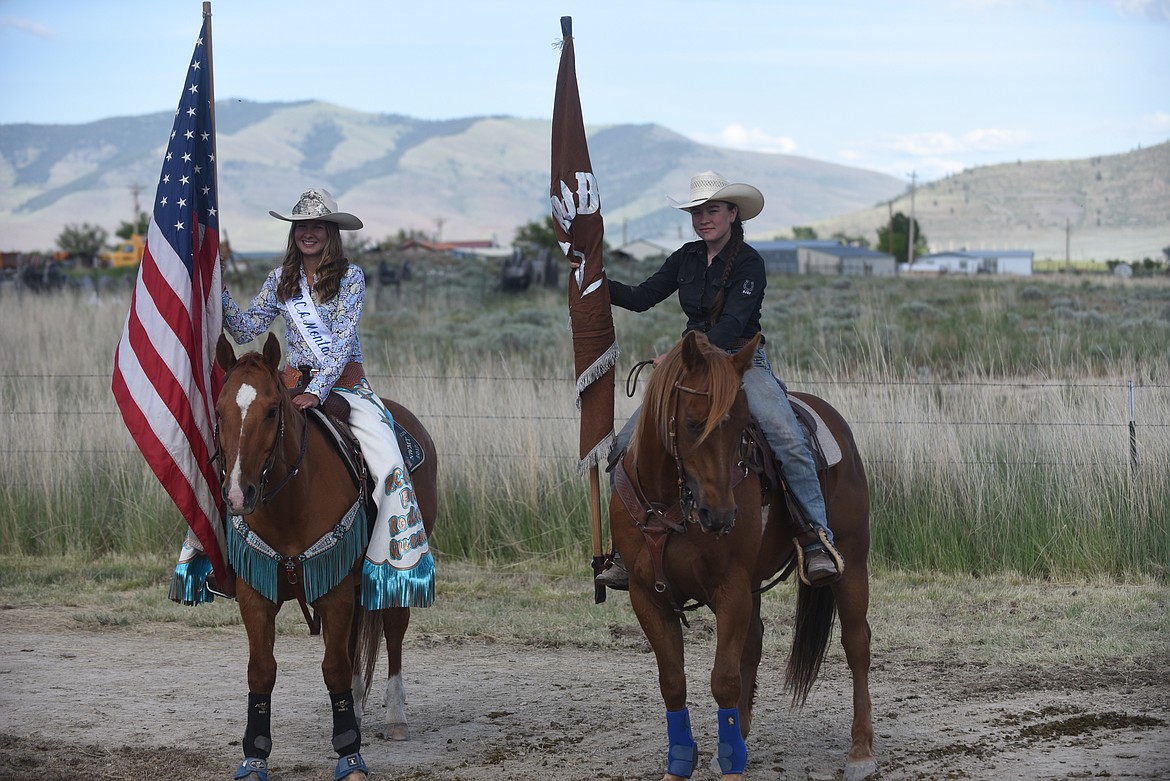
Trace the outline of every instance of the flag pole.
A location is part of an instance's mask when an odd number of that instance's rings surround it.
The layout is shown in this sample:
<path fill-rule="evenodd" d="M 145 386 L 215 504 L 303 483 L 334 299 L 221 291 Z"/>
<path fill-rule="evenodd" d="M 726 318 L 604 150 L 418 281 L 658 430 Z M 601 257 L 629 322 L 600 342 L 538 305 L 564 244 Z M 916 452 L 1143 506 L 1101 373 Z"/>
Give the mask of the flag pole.
<path fill-rule="evenodd" d="M 214 85 L 214 67 L 212 37 L 212 26 L 210 18 L 212 16 L 210 0 L 205 0 L 202 4 L 202 16 L 206 20 L 207 38 L 205 45 L 207 52 L 209 76 L 209 101 L 211 121 L 211 126 L 216 128 Z M 213 136 L 211 140 L 212 151 L 217 163 L 214 167 L 214 178 L 215 192 L 218 198 L 220 191 L 218 187 L 218 160 L 217 137 Z M 224 268 L 223 256 L 221 252 L 219 265 L 221 272 L 221 282 Z M 238 269 L 236 269 L 236 284 L 243 284 Z"/>
<path fill-rule="evenodd" d="M 600 459 L 613 440 L 613 368 L 618 352 L 603 261 L 603 227 L 600 192 L 590 162 L 577 84 L 571 15 L 559 17 L 562 39 L 552 126 L 553 135 L 551 196 L 556 236 L 568 259 L 578 268 L 570 277 L 568 303 L 574 346 L 574 363 L 578 406 L 581 410 L 581 436 L 578 468 L 580 474 L 588 473 L 592 536 L 592 568 L 596 577 L 606 566 L 601 509 Z M 595 603 L 605 602 L 606 587 L 595 582 Z"/>
<path fill-rule="evenodd" d="M 592 553 L 593 557 L 592 562 L 595 577 L 603 570 L 605 565 L 605 557 L 602 545 L 602 528 L 599 465 L 594 464 L 589 470 L 593 546 Z M 606 586 L 595 581 L 595 605 L 606 601 Z"/>
<path fill-rule="evenodd" d="M 605 565 L 602 531 L 600 484 L 599 467 L 596 463 L 589 468 L 589 480 L 591 511 L 592 541 L 592 564 L 595 576 L 603 570 Z M 572 16 L 562 16 L 560 20 L 562 37 L 572 37 Z M 600 604 L 606 600 L 606 586 L 595 583 L 595 604 Z"/>
<path fill-rule="evenodd" d="M 208 62 L 209 110 L 212 131 L 211 140 L 212 155 L 215 163 L 212 167 L 214 190 L 216 197 L 216 209 L 222 218 L 222 213 L 219 209 L 220 191 L 218 185 L 218 155 L 215 111 L 214 68 L 212 34 L 212 13 L 210 0 L 204 0 L 202 4 L 202 16 L 206 23 L 207 34 L 205 44 Z M 229 598 L 235 598 L 235 582 L 226 582 L 222 584 L 217 583 L 213 593 Z M 224 266 L 222 253 L 217 247 L 218 262 L 216 266 L 219 273 L 219 286 L 213 286 L 213 295 L 218 295 L 217 287 L 222 287 Z M 231 581 L 235 574 L 229 561 L 226 550 L 220 550 L 228 580 Z M 220 521 L 226 534 L 227 523 L 226 507 Z M 242 281 L 237 270 L 237 285 Z"/>

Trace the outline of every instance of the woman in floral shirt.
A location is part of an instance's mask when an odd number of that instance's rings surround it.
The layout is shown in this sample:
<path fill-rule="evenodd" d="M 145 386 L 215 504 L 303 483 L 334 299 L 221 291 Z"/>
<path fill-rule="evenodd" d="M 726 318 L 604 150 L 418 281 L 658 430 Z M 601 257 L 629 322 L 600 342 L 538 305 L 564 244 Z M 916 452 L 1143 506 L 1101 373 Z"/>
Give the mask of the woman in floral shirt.
<path fill-rule="evenodd" d="M 270 215 L 292 223 L 282 265 L 269 273 L 261 289 L 246 311 L 240 309 L 225 286 L 222 293 L 224 329 L 239 343 L 247 343 L 269 329 L 278 315 L 284 319 L 287 348 L 286 384 L 295 388 L 292 403 L 302 410 L 318 406 L 331 391 L 341 394 L 350 406 L 349 425 L 359 441 L 375 487 L 374 498 L 379 506 L 363 568 L 362 600 L 367 609 L 430 606 L 434 597 L 434 566 L 408 472 L 395 435 L 393 418 L 363 376 L 359 328 L 365 292 L 364 271 L 344 258 L 340 230 L 362 229 L 363 221 L 351 214 L 337 211 L 337 204 L 327 190 L 318 188 L 305 191 L 288 216 L 272 211 Z"/>

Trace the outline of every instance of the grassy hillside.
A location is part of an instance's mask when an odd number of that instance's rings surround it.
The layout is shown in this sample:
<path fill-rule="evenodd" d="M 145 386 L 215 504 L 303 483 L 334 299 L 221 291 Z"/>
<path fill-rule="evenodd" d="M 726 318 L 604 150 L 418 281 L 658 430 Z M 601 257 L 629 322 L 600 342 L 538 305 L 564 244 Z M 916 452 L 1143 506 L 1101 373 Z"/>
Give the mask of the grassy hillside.
<path fill-rule="evenodd" d="M 1170 245 L 1170 142 L 1125 154 L 1079 160 L 1021 162 L 972 169 L 916 188 L 913 211 L 933 251 L 968 249 L 1034 249 L 1037 259 L 1065 259 L 1067 248 L 1070 259 L 1124 259 L 1162 258 L 1162 248 Z M 886 225 L 892 206 L 883 202 L 873 208 L 814 223 L 819 235 L 828 236 L 840 231 L 850 235 L 864 235 L 876 244 L 878 228 Z M 909 192 L 893 200 L 892 211 L 912 214 Z"/>
<path fill-rule="evenodd" d="M 314 185 L 329 188 L 344 208 L 360 215 L 368 226 L 362 235 L 376 242 L 407 229 L 451 239 L 495 239 L 502 246 L 510 245 L 517 227 L 548 214 L 550 120 L 503 117 L 475 117 L 438 121 L 360 112 L 320 101 L 265 104 L 232 101 L 217 105 L 220 221 L 238 251 L 273 251 L 283 245 L 283 231 L 268 215 L 269 209 L 287 209 L 304 188 Z M 769 197 L 769 205 L 754 227 L 772 231 L 861 208 L 897 193 L 899 181 L 883 174 L 786 155 L 758 154 L 704 146 L 658 125 L 590 126 L 591 154 L 611 227 L 622 225 L 632 238 L 674 233 L 689 224 L 668 204 L 667 195 L 681 195 L 695 171 L 712 169 L 759 186 Z M 130 187 L 140 186 L 140 207 L 152 200 L 172 115 L 157 114 L 69 126 L 0 125 L 0 250 L 50 249 L 64 225 L 89 221 L 112 232 L 135 212 Z"/>

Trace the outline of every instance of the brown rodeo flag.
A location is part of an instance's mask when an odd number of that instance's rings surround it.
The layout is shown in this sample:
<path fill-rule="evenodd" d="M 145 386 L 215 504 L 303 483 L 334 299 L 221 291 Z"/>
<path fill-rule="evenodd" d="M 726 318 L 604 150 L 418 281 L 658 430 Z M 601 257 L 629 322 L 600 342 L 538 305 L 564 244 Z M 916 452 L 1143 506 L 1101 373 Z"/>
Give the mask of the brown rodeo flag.
<path fill-rule="evenodd" d="M 575 60 L 570 17 L 561 19 L 564 36 L 557 81 L 552 123 L 551 205 L 556 236 L 568 259 L 580 263 L 569 275 L 568 302 L 574 350 L 577 400 L 581 411 L 578 472 L 582 474 L 598 464 L 612 446 L 614 438 L 614 366 L 618 354 L 608 286 L 602 256 L 604 230 L 600 196 L 589 158 L 575 70 Z"/>

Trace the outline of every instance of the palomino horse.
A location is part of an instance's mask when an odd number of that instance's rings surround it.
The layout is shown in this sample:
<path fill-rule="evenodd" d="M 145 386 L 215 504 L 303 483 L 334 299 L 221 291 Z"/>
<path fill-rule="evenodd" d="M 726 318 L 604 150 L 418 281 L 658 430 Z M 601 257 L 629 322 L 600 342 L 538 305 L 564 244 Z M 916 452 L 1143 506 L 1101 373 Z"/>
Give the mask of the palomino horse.
<path fill-rule="evenodd" d="M 612 539 L 630 573 L 629 599 L 657 659 L 660 689 L 665 703 L 669 748 L 665 781 L 691 777 L 697 757 L 687 706 L 681 623 L 689 599 L 708 606 L 716 616 L 717 646 L 710 688 L 718 707 L 718 750 L 712 759 L 725 780 L 743 778 L 764 628 L 760 615 L 761 585 L 786 570 L 795 554 L 789 511 L 781 489 L 773 486 L 763 493 L 759 471 L 750 467 L 756 440 L 741 377 L 751 368 L 758 337 L 733 356 L 711 345 L 701 333 L 689 332 L 655 368 L 644 396 L 642 411 L 630 447 L 616 468 L 614 492 L 609 506 Z M 845 565 L 842 577 L 830 586 L 799 586 L 793 643 L 785 682 L 796 706 L 804 704 L 826 654 L 836 611 L 841 617 L 842 641 L 853 678 L 852 738 L 845 774 L 852 781 L 874 775 L 872 711 L 869 689 L 870 631 L 866 616 L 868 604 L 869 495 L 864 468 L 847 423 L 829 404 L 813 396 L 799 394 L 823 418 L 842 451 L 841 461 L 828 470 L 825 490 L 828 518 Z M 770 508 L 763 522 L 762 507 Z"/>
<path fill-rule="evenodd" d="M 357 596 L 360 588 L 366 530 L 358 490 L 342 456 L 323 428 L 294 406 L 279 374 L 280 345 L 271 332 L 261 353 L 247 353 L 238 359 L 226 337 L 220 336 L 216 360 L 227 373 L 216 404 L 218 458 L 225 473 L 224 497 L 230 512 L 244 520 L 249 541 L 267 553 L 252 570 L 270 569 L 264 582 L 254 585 L 241 573 L 237 578 L 237 600 L 249 642 L 248 682 L 249 697 L 248 720 L 243 742 L 245 759 L 234 778 L 266 780 L 271 741 L 269 708 L 277 670 L 274 649 L 276 615 L 285 601 L 298 600 L 309 620 L 309 604 L 319 617 L 324 642 L 323 677 L 333 705 L 334 729 L 333 744 L 340 757 L 334 778 L 366 779 L 360 756 L 360 712 L 382 635 L 388 645 L 387 735 L 399 739 L 406 738 L 405 698 L 401 679 L 402 641 L 409 622 L 409 608 L 364 611 Z M 438 504 L 434 442 L 416 417 L 396 403 L 385 402 L 395 420 L 421 444 L 426 456 L 411 478 L 428 537 L 432 531 Z M 311 569 L 305 563 L 317 556 L 325 565 Z"/>

